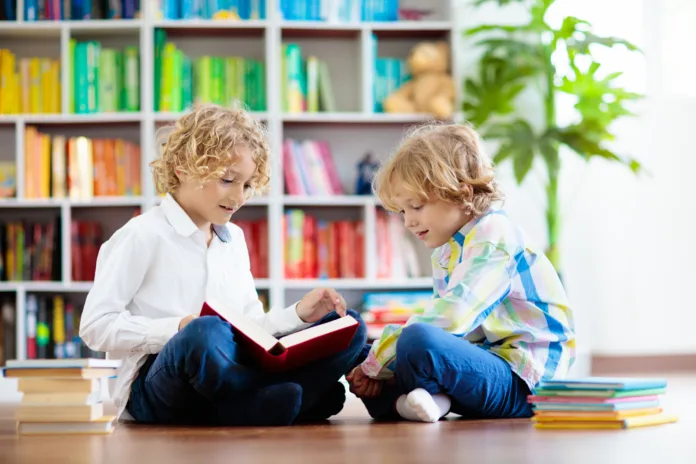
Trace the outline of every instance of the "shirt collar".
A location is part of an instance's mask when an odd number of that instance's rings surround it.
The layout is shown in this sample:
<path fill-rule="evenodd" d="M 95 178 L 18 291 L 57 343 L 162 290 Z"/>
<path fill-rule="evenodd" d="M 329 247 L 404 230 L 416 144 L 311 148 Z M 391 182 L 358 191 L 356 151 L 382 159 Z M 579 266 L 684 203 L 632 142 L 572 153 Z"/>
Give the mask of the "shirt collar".
<path fill-rule="evenodd" d="M 470 220 L 461 228 L 444 244 L 433 252 L 433 258 L 438 265 L 444 269 L 449 268 L 450 262 L 452 255 L 461 256 L 461 251 L 464 246 L 465 238 L 483 217 L 495 212 L 502 212 L 491 207 L 485 211 L 482 215 L 475 217 Z"/>
<path fill-rule="evenodd" d="M 167 193 L 160 204 L 168 221 L 179 235 L 186 237 L 192 236 L 198 229 L 195 224 L 188 215 L 173 197 L 170 193 Z M 227 227 L 223 225 L 217 225 L 213 224 L 213 229 L 216 235 L 221 241 L 226 243 L 231 240 L 231 235 Z"/>

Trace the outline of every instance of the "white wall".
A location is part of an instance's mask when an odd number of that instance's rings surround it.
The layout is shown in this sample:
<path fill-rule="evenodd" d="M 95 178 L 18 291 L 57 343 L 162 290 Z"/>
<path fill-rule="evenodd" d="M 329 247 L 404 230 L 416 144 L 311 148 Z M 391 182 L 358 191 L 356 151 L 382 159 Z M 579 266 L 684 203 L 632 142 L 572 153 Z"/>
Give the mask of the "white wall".
<path fill-rule="evenodd" d="M 696 353 L 696 312 L 688 291 L 696 278 L 696 254 L 693 194 L 689 188 L 696 168 L 691 124 L 696 118 L 696 66 L 692 56 L 695 32 L 688 26 L 696 21 L 696 3 L 688 0 L 588 0 L 581 2 L 558 0 L 553 12 L 557 19 L 569 14 L 592 22 L 598 34 L 620 36 L 637 43 L 645 52 L 644 58 L 615 54 L 607 57 L 612 69 L 625 71 L 624 84 L 649 95 L 638 107 L 639 117 L 623 121 L 615 127 L 616 141 L 613 148 L 640 159 L 651 174 L 636 178 L 627 169 L 599 160 L 586 164 L 573 154 L 565 154 L 561 196 L 564 219 L 562 242 L 564 279 L 575 310 L 578 325 L 579 351 L 608 354 Z M 501 167 L 500 175 L 508 196 L 507 207 L 533 239 L 543 242 L 545 238 L 543 190 L 539 180 L 532 178 L 521 189 L 515 186 L 509 166 Z M 501 20 L 499 10 L 473 11 L 460 2 L 459 20 L 465 25 Z M 521 17 L 521 12 L 512 10 L 503 20 L 514 20 Z M 460 58 L 467 64 L 473 59 L 470 55 Z"/>

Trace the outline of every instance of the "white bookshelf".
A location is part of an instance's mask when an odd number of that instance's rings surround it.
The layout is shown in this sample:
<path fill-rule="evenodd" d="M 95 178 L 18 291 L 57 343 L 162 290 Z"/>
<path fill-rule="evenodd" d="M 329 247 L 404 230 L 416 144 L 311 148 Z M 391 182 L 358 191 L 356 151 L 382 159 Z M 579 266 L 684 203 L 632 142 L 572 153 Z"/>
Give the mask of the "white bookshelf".
<path fill-rule="evenodd" d="M 0 23 L 0 48 L 8 48 L 19 57 L 38 56 L 62 59 L 62 114 L 0 115 L 0 160 L 15 159 L 17 168 L 18 198 L 0 200 L 0 217 L 4 219 L 60 216 L 62 227 L 61 260 L 62 280 L 57 282 L 0 282 L 0 293 L 14 293 L 16 297 L 17 357 L 25 357 L 25 299 L 28 292 L 84 294 L 92 287 L 90 282 L 71 281 L 70 224 L 73 217 L 89 217 L 104 223 L 104 240 L 126 221 L 136 206 L 144 212 L 158 203 L 148 165 L 154 156 L 156 128 L 177 118 L 177 113 L 154 113 L 153 106 L 154 29 L 166 28 L 169 38 L 193 58 L 203 54 L 238 55 L 265 60 L 267 111 L 252 114 L 267 125 L 273 154 L 271 189 L 269 196 L 252 199 L 232 220 L 264 216 L 268 219 L 269 277 L 255 280 L 259 291 L 267 294 L 271 307 L 285 306 L 308 290 L 318 286 L 332 286 L 344 292 L 349 305 L 355 305 L 363 291 L 415 289 L 431 289 L 428 249 L 421 249 L 422 275 L 400 279 L 377 279 L 376 274 L 376 212 L 380 205 L 375 198 L 367 196 L 298 197 L 285 195 L 281 156 L 283 140 L 288 137 L 328 140 L 344 187 L 353 192 L 357 171 L 356 164 L 368 149 L 380 158 L 389 153 L 400 140 L 406 127 L 430 119 L 427 114 L 382 114 L 373 112 L 373 52 L 369 39 L 374 32 L 379 40 L 378 53 L 404 57 L 419 40 L 448 40 L 454 57 L 458 54 L 458 32 L 453 20 L 456 1 L 402 2 L 420 8 L 427 6 L 434 9 L 436 20 L 415 22 L 329 24 L 318 22 L 281 20 L 274 0 L 267 0 L 267 19 L 252 21 L 155 21 L 151 5 L 144 0 L 144 18 L 136 20 L 110 20 Z M 34 124 L 42 132 L 95 137 L 120 137 L 140 143 L 143 196 L 137 197 L 96 197 L 90 200 L 48 199 L 24 199 L 24 129 Z M 291 280 L 284 278 L 282 223 L 283 211 L 288 208 L 304 208 L 322 218 L 360 218 L 364 220 L 366 277 L 361 279 Z M 136 43 L 140 48 L 141 111 L 129 113 L 68 114 L 67 61 L 69 38 L 96 39 L 113 48 Z M 338 111 L 330 113 L 283 114 L 280 85 L 280 54 L 283 41 L 300 43 L 303 54 L 314 53 L 328 62 Z M 461 72 L 452 58 L 452 72 L 458 90 L 461 82 Z M 454 108 L 461 107 L 458 95 Z M 18 11 L 22 11 L 22 1 L 18 1 Z"/>

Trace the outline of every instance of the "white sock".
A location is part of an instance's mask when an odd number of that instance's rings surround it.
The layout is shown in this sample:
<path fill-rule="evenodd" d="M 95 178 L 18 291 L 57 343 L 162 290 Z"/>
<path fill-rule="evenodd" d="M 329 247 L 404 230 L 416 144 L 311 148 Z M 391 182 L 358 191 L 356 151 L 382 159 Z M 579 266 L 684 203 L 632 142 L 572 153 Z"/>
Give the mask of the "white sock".
<path fill-rule="evenodd" d="M 397 411 L 402 418 L 413 421 L 432 422 L 436 422 L 450 411 L 451 399 L 446 394 L 438 394 L 432 395 L 422 388 L 418 388 L 406 395 L 402 395 L 397 399 L 396 406 Z"/>

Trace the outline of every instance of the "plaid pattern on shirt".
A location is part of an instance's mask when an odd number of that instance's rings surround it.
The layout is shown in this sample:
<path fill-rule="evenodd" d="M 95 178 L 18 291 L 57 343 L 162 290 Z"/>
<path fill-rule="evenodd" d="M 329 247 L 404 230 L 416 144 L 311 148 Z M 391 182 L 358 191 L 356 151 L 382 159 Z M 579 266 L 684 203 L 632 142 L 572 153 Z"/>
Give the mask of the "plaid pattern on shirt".
<path fill-rule="evenodd" d="M 412 316 L 406 324 L 425 323 L 436 326 L 498 355 L 507 361 L 511 367 L 532 389 L 542 380 L 564 377 L 572 365 L 575 355 L 575 338 L 573 317 L 565 291 L 553 266 L 544 254 L 536 251 L 528 244 L 523 232 L 511 222 L 503 210 L 489 209 L 485 214 L 469 222 L 444 245 L 434 250 L 432 257 L 434 284 L 434 297 L 424 314 Z M 385 379 L 394 376 L 390 366 L 395 359 L 397 342 L 403 326 L 391 325 L 386 327 L 361 367 L 369 377 Z"/>

